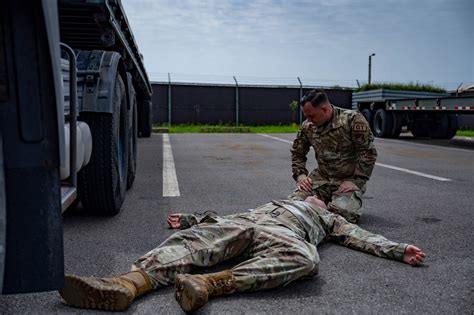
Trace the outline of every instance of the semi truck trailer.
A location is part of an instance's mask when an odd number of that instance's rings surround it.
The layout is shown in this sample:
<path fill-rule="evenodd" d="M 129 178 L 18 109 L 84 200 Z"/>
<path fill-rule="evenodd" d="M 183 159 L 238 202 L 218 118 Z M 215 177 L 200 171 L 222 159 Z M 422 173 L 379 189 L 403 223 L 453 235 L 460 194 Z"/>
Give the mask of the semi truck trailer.
<path fill-rule="evenodd" d="M 144 63 L 120 0 L 52 0 L 30 1 L 5 0 L 0 2 L 0 287 L 4 293 L 34 292 L 59 289 L 64 279 L 62 212 L 80 203 L 83 209 L 94 215 L 115 215 L 120 211 L 127 189 L 133 186 L 137 165 L 137 137 L 149 137 L 151 132 L 152 105 L 151 101 L 152 89 L 144 67 Z"/>
<path fill-rule="evenodd" d="M 353 93 L 352 102 L 353 109 L 358 109 L 365 117 L 369 123 L 373 132 L 376 137 L 391 138 L 398 138 L 404 126 L 416 137 L 439 139 L 450 139 L 455 136 L 458 129 L 458 114 L 474 114 L 474 97 L 452 96 L 446 93 L 434 93 L 379 89 L 369 91 Z"/>

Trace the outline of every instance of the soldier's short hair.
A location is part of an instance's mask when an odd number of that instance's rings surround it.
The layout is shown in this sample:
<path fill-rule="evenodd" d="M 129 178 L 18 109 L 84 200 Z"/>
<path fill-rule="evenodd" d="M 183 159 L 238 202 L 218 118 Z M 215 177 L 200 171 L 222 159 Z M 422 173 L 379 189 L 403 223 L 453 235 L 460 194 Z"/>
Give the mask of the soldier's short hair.
<path fill-rule="evenodd" d="M 302 108 L 307 102 L 309 102 L 315 107 L 319 106 L 322 103 L 324 103 L 328 101 L 328 97 L 326 93 L 322 90 L 316 89 L 314 89 L 309 91 L 301 98 L 299 103 Z"/>

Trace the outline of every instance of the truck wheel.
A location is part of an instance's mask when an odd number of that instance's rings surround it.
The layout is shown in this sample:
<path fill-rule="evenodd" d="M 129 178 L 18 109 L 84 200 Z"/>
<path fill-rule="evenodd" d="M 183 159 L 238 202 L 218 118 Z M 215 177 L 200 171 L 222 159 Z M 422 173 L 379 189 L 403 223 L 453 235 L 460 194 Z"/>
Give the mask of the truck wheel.
<path fill-rule="evenodd" d="M 458 118 L 457 114 L 447 114 L 448 118 L 448 130 L 447 130 L 445 139 L 449 139 L 453 138 L 456 134 L 459 127 Z"/>
<path fill-rule="evenodd" d="M 129 132 L 129 136 L 128 159 L 127 184 L 127 189 L 130 189 L 132 186 L 136 175 L 137 155 L 137 135 L 138 131 L 137 122 L 137 105 L 136 101 L 135 92 L 131 91 L 133 95 L 131 107 L 129 113 L 129 121 L 130 125 Z"/>
<path fill-rule="evenodd" d="M 436 139 L 444 139 L 446 138 L 449 126 L 449 122 L 448 115 L 444 114 L 441 114 L 437 115 L 433 115 L 432 120 L 432 126 L 430 129 L 430 134 L 431 138 Z"/>
<path fill-rule="evenodd" d="M 392 112 L 393 120 L 393 126 L 392 131 L 390 137 L 393 138 L 398 138 L 401 132 L 402 128 L 403 119 L 403 115 L 400 113 Z"/>
<path fill-rule="evenodd" d="M 143 137 L 150 137 L 152 129 L 152 102 L 148 100 L 143 100 L 139 109 L 139 128 L 140 136 Z"/>
<path fill-rule="evenodd" d="M 93 146 L 91 158 L 89 164 L 78 173 L 78 189 L 80 200 L 85 211 L 100 215 L 114 215 L 119 212 L 124 200 L 127 181 L 128 141 L 127 103 L 124 83 L 119 73 L 116 78 L 113 96 L 113 100 L 114 108 L 113 113 L 102 113 L 82 112 L 79 119 L 86 122 L 90 127 L 92 135 Z"/>
<path fill-rule="evenodd" d="M 364 108 L 361 112 L 362 114 L 366 119 L 369 124 L 370 127 L 373 131 L 373 112 L 368 108 Z"/>
<path fill-rule="evenodd" d="M 390 137 L 392 133 L 393 125 L 393 116 L 389 113 L 386 112 L 385 109 L 378 109 L 375 113 L 374 117 L 373 126 L 373 131 L 375 136 L 383 138 Z"/>

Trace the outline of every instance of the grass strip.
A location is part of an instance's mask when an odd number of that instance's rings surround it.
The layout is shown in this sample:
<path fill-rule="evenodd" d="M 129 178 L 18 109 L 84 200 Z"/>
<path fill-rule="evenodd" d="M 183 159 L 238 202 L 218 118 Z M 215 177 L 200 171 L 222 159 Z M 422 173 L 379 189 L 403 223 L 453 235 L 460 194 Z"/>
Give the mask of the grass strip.
<path fill-rule="evenodd" d="M 474 130 L 458 130 L 456 134 L 456 136 L 470 137 L 474 137 Z"/>
<path fill-rule="evenodd" d="M 169 127 L 166 125 L 155 125 L 152 130 L 157 133 L 159 129 L 167 129 L 171 133 L 296 133 L 299 129 L 299 124 L 292 124 L 290 125 L 274 125 L 252 126 L 242 126 L 220 125 L 173 125 Z M 474 137 L 474 130 L 467 129 L 465 130 L 458 130 L 455 136 Z"/>

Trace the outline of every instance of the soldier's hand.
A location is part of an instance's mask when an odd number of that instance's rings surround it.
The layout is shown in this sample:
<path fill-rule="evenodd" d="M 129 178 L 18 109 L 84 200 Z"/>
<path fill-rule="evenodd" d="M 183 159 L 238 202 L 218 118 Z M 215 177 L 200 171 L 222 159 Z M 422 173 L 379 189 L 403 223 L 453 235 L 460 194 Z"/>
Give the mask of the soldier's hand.
<path fill-rule="evenodd" d="M 181 225 L 181 214 L 179 213 L 175 213 L 177 214 L 172 214 L 168 216 L 167 222 L 169 226 L 169 228 L 174 229 L 180 229 Z"/>
<path fill-rule="evenodd" d="M 302 191 L 311 192 L 312 190 L 312 181 L 311 177 L 308 176 L 298 182 L 298 189 Z"/>
<path fill-rule="evenodd" d="M 413 245 L 408 245 L 405 250 L 404 256 L 403 259 L 404 262 L 413 266 L 417 266 L 424 262 L 426 255 L 422 250 L 417 247 Z"/>
<path fill-rule="evenodd" d="M 310 196 L 305 199 L 305 202 L 309 202 L 315 204 L 317 206 L 321 207 L 325 209 L 327 209 L 327 205 L 321 200 L 316 196 Z"/>
<path fill-rule="evenodd" d="M 343 193 L 348 192 L 361 190 L 351 181 L 344 181 L 338 188 L 334 193 L 336 194 L 339 193 Z"/>

